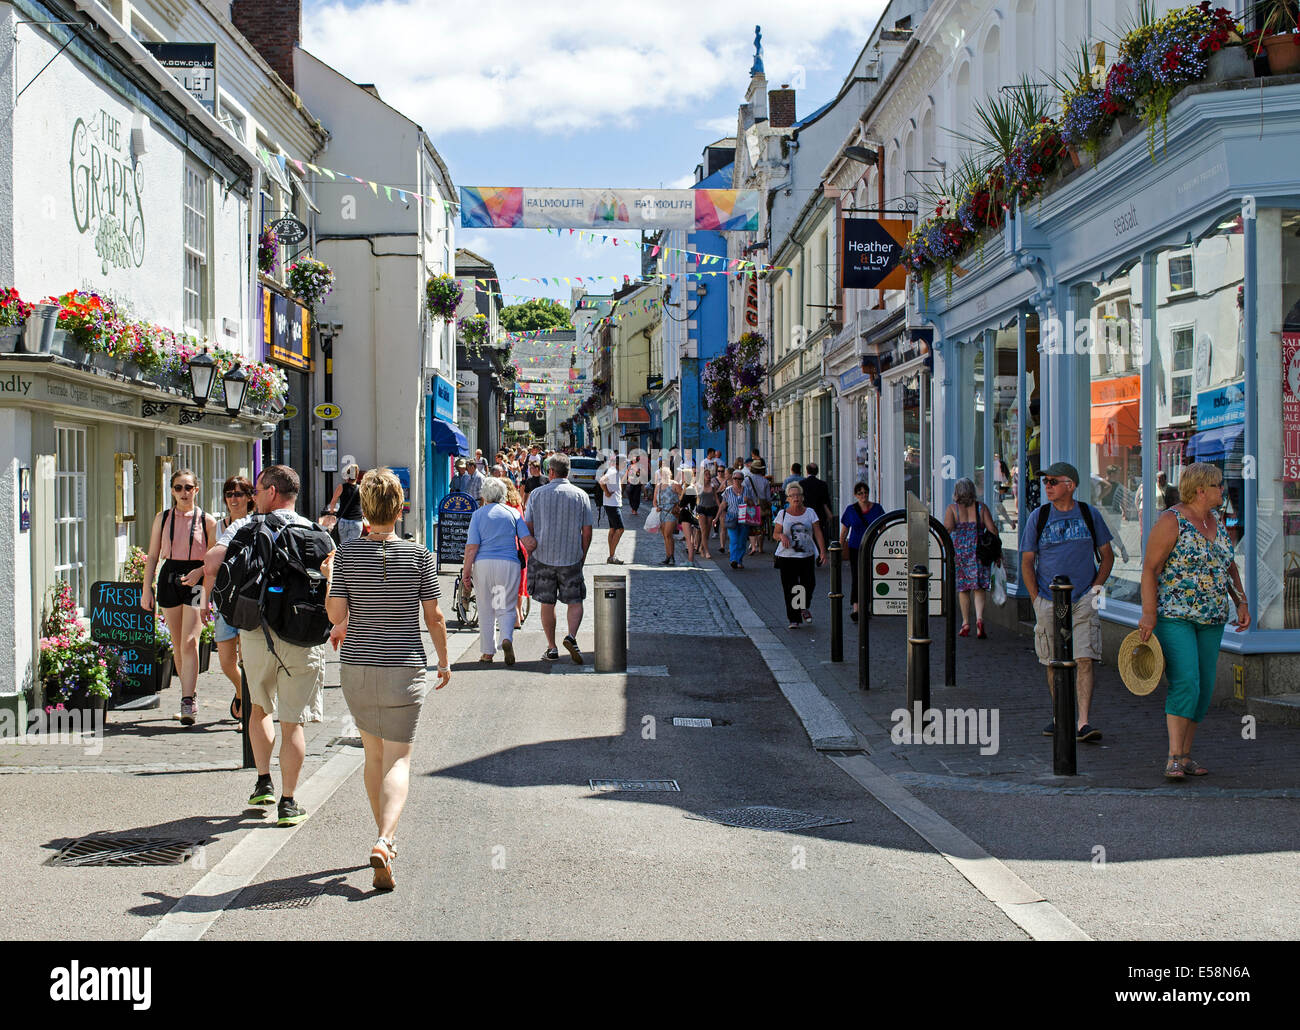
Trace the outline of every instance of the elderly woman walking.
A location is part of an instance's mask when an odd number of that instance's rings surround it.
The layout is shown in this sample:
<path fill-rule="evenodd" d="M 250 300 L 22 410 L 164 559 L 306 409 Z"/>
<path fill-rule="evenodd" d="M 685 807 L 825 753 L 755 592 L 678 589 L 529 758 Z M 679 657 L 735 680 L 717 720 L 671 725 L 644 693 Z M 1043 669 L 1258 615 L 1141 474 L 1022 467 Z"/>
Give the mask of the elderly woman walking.
<path fill-rule="evenodd" d="M 776 515 L 773 536 L 778 543 L 774 561 L 780 574 L 790 630 L 813 620 L 810 606 L 815 588 L 815 564 L 826 563 L 826 549 L 817 514 L 804 506 L 804 492 L 801 484 L 791 483 L 786 489 L 787 507 Z"/>
<path fill-rule="evenodd" d="M 987 594 L 991 584 L 991 567 L 982 564 L 977 558 L 977 545 L 982 527 L 996 534 L 997 528 L 987 507 L 977 500 L 975 484 L 970 478 L 961 478 L 954 485 L 953 501 L 945 512 L 945 526 L 951 535 L 955 554 L 956 583 L 963 622 L 958 635 L 965 637 L 969 635 L 972 595 L 974 602 L 977 638 L 986 638 L 983 616 Z"/>
<path fill-rule="evenodd" d="M 331 565 L 326 609 L 333 626 L 331 640 L 340 653 L 341 687 L 347 704 L 360 733 L 364 749 L 364 782 L 379 836 L 369 855 L 374 888 L 394 889 L 395 832 L 409 789 L 410 755 L 426 690 L 426 656 L 420 635 L 420 611 L 438 654 L 438 690 L 450 680 L 445 618 L 438 606 L 439 589 L 433 556 L 423 545 L 399 538 L 394 528 L 405 501 L 401 483 L 392 471 L 385 468 L 368 471 L 360 484 L 360 505 L 371 527 L 370 535 L 343 543 Z"/>
<path fill-rule="evenodd" d="M 1164 774 L 1169 781 L 1204 775 L 1209 771 L 1192 759 L 1190 753 L 1197 726 L 1207 714 L 1215 683 L 1218 657 L 1226 620 L 1225 597 L 1235 606 L 1235 628 L 1242 631 L 1250 625 L 1251 617 L 1240 575 L 1233 559 L 1233 545 L 1214 515 L 1223 502 L 1223 475 L 1213 464 L 1198 462 L 1183 468 L 1178 486 L 1181 503 L 1162 513 L 1154 524 L 1146 545 L 1141 583 L 1142 613 L 1138 629 L 1143 642 L 1154 633 L 1164 653 L 1169 681 L 1166 709 L 1169 749 Z"/>
<path fill-rule="evenodd" d="M 507 504 L 508 485 L 502 478 L 485 479 L 481 491 L 482 505 L 471 517 L 464 557 L 463 586 L 468 590 L 472 581 L 480 615 L 481 662 L 492 663 L 495 654 L 496 628 L 500 625 L 501 646 L 507 665 L 514 665 L 513 635 L 518 615 L 519 588 L 522 568 L 518 545 L 521 541 L 526 547 L 536 546 L 521 516 Z"/>

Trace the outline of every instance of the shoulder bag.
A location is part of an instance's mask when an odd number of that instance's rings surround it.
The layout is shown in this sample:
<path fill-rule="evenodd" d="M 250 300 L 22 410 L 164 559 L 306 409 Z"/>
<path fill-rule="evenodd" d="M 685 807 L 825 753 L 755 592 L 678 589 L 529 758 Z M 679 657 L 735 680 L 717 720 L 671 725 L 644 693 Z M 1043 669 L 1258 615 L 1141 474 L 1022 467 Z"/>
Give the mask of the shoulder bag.
<path fill-rule="evenodd" d="M 977 504 L 977 524 L 979 528 L 976 546 L 976 558 L 983 566 L 993 566 L 1002 556 L 1002 543 L 999 536 L 986 528 L 983 523 L 981 512 L 987 509 L 981 504 Z"/>

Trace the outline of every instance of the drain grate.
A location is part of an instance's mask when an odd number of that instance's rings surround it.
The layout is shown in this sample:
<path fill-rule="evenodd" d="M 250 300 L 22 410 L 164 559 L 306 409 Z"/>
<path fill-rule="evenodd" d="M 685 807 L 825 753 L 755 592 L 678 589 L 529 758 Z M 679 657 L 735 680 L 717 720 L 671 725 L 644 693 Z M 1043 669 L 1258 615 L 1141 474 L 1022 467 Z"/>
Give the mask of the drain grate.
<path fill-rule="evenodd" d="M 769 806 L 746 806 L 699 814 L 687 813 L 685 817 L 734 827 L 780 831 L 806 829 L 851 823 L 850 819 Z"/>
<path fill-rule="evenodd" d="M 680 727 L 701 728 L 711 728 L 714 724 L 711 718 L 679 717 L 675 717 L 672 721 L 672 725 Z"/>
<path fill-rule="evenodd" d="M 304 909 L 310 906 L 321 897 L 327 886 L 323 884 L 282 883 L 264 885 L 254 890 L 248 903 L 244 904 L 243 908 L 253 911 L 263 911 L 293 909 Z"/>
<path fill-rule="evenodd" d="M 122 836 L 93 836 L 80 838 L 63 848 L 46 864 L 72 866 L 137 866 L 178 865 L 195 856 L 207 839 L 153 838 Z"/>
<path fill-rule="evenodd" d="M 677 781 L 673 779 L 661 780 L 590 779 L 589 784 L 591 790 L 602 792 L 635 791 L 664 791 L 675 792 L 680 790 Z"/>

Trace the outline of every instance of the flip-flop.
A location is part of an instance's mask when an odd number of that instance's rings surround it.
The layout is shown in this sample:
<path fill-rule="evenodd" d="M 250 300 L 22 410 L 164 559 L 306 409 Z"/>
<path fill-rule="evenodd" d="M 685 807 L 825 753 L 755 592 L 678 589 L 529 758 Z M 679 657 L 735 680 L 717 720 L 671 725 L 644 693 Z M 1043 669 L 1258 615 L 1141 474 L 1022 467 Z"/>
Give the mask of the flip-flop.
<path fill-rule="evenodd" d="M 241 721 L 241 697 L 234 697 L 231 702 L 229 710 L 232 718 L 237 722 Z"/>

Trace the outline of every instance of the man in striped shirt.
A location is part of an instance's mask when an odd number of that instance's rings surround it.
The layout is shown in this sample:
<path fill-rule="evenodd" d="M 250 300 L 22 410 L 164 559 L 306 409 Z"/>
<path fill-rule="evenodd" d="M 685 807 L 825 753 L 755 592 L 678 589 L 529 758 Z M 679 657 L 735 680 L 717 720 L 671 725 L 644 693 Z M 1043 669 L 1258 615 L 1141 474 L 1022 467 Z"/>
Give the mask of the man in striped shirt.
<path fill-rule="evenodd" d="M 528 593 L 541 607 L 541 619 L 548 646 L 543 658 L 550 661 L 559 660 L 555 639 L 557 600 L 567 606 L 568 635 L 561 642 L 576 664 L 583 664 L 576 638 L 583 616 L 583 603 L 586 593 L 582 570 L 593 533 L 592 505 L 586 492 L 568 482 L 570 463 L 566 454 L 556 454 L 548 460 L 549 482 L 529 493 L 524 519 L 535 542 L 528 565 Z"/>

